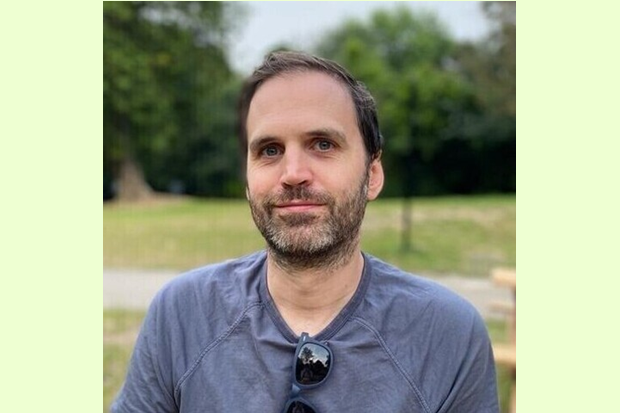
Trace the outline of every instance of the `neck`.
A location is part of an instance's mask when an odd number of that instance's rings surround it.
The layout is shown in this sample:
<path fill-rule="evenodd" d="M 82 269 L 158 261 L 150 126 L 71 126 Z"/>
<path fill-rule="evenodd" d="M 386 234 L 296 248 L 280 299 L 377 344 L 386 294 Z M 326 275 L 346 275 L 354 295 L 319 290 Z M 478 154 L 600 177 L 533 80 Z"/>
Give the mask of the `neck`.
<path fill-rule="evenodd" d="M 269 252 L 267 266 L 267 278 L 269 291 L 280 314 L 294 332 L 299 335 L 303 330 L 314 336 L 329 324 L 352 298 L 360 282 L 364 265 L 364 261 L 360 251 L 356 249 L 354 253 L 348 256 L 346 260 L 341 260 L 340 265 L 326 268 L 310 268 L 293 270 L 289 268 L 282 268 Z"/>

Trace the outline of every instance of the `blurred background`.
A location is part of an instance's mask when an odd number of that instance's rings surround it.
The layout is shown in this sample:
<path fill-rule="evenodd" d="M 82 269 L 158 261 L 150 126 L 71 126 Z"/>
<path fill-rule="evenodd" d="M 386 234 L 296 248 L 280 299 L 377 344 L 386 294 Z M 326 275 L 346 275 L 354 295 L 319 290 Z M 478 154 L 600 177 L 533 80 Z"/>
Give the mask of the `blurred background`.
<path fill-rule="evenodd" d="M 133 200 L 152 197 L 153 191 L 207 197 L 240 197 L 243 192 L 235 129 L 237 94 L 242 81 L 271 49 L 305 50 L 338 61 L 366 84 L 377 99 L 382 130 L 386 139 L 385 162 L 388 178 L 383 197 L 491 193 L 515 193 L 515 3 L 439 2 L 394 2 L 251 2 L 105 2 L 104 13 L 104 199 Z M 439 11 L 451 18 L 443 22 Z"/>
<path fill-rule="evenodd" d="M 516 266 L 516 169 L 516 7 L 514 2 L 103 2 L 103 60 L 104 144 L 103 151 L 104 313 L 104 413 L 123 380 L 129 355 L 149 299 L 162 283 L 184 270 L 248 253 L 265 245 L 252 221 L 244 197 L 244 184 L 236 133 L 236 100 L 243 79 L 273 50 L 303 50 L 337 61 L 365 83 L 377 101 L 381 129 L 385 139 L 383 163 L 387 179 L 381 198 L 369 205 L 363 228 L 363 249 L 408 271 L 434 278 L 456 288 L 470 288 L 471 299 L 488 320 L 493 339 L 504 340 L 505 322 L 488 311 L 488 298 L 507 298 L 486 284 L 492 268 Z M 507 399 L 510 373 L 500 370 L 503 399 Z"/>

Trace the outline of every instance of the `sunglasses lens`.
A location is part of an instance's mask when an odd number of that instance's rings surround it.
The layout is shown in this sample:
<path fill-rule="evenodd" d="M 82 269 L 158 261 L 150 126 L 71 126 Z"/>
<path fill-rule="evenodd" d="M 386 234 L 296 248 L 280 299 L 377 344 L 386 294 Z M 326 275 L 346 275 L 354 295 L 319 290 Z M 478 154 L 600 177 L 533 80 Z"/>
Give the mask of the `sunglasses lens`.
<path fill-rule="evenodd" d="M 298 355 L 296 363 L 296 379 L 299 384 L 308 385 L 318 384 L 326 378 L 330 368 L 331 362 L 329 350 L 317 344 L 309 343 L 303 345 Z M 311 409 L 309 410 L 300 410 L 300 412 L 315 412 Z M 295 412 L 289 408 L 289 412 Z"/>
<path fill-rule="evenodd" d="M 291 403 L 286 411 L 286 413 L 316 413 L 315 410 L 306 404 L 300 401 L 296 401 L 292 403 Z"/>

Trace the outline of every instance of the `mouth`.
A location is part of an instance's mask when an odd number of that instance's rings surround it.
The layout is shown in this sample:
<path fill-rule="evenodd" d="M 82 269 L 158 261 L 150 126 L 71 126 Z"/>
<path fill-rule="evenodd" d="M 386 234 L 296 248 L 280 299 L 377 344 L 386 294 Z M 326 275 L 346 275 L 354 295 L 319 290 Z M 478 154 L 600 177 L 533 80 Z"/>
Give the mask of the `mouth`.
<path fill-rule="evenodd" d="M 295 212 L 304 212 L 313 211 L 318 209 L 324 206 L 325 204 L 308 201 L 297 200 L 293 201 L 279 203 L 274 205 L 274 209 L 282 211 Z"/>

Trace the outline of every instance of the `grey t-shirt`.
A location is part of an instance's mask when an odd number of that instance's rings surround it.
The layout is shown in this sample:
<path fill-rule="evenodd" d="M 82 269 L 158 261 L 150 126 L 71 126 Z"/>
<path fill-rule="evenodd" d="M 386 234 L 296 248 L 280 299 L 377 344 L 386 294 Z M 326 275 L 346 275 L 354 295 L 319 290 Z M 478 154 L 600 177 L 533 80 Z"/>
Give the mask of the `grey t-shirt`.
<path fill-rule="evenodd" d="M 240 412 L 281 413 L 291 390 L 292 366 L 298 337 L 290 330 L 277 311 L 266 287 L 266 252 L 259 252 L 242 258 L 194 270 L 173 280 L 159 292 L 149 309 L 136 344 L 125 383 L 111 409 L 113 413 L 134 412 L 148 413 L 163 412 L 203 413 Z M 300 394 L 322 413 L 367 412 L 372 413 L 437 412 L 498 413 L 495 371 L 491 347 L 483 320 L 469 303 L 436 283 L 403 272 L 365 253 L 365 265 L 360 285 L 349 303 L 327 327 L 313 338 L 327 343 L 333 353 L 332 371 L 326 382 Z"/>

